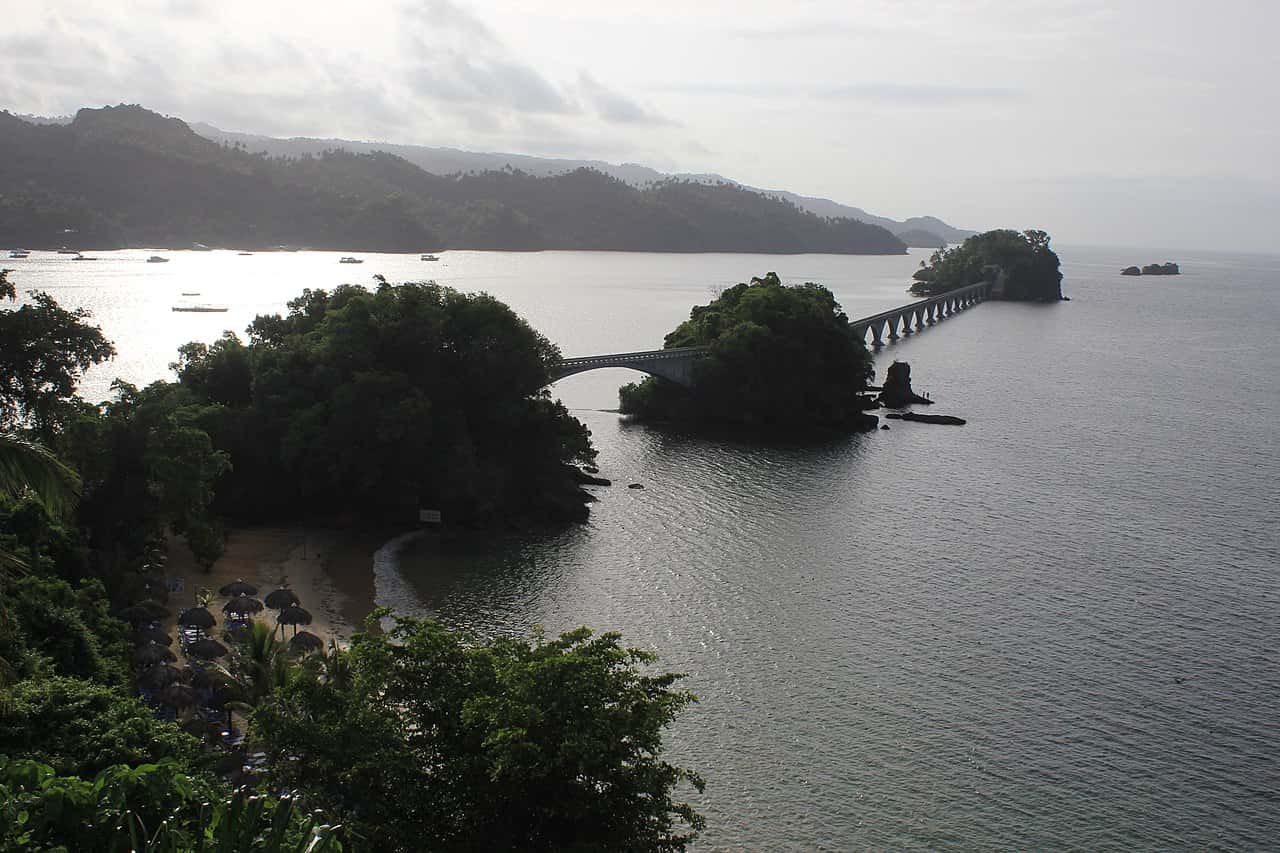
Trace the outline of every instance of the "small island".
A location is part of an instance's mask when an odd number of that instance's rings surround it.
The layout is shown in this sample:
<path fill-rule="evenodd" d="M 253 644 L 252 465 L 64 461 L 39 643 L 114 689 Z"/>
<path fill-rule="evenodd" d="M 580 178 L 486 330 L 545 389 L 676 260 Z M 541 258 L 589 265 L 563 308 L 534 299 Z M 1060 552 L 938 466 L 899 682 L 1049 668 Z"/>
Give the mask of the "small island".
<path fill-rule="evenodd" d="M 1180 275 L 1180 270 L 1178 264 L 1171 262 L 1167 262 L 1163 264 L 1149 264 L 1140 268 L 1136 265 L 1127 267 L 1121 271 L 1121 275 L 1130 276 L 1153 275 Z"/>
<path fill-rule="evenodd" d="M 998 229 L 970 237 L 958 246 L 937 251 L 914 274 L 910 292 L 919 296 L 932 297 L 984 281 L 992 283 L 991 298 L 1018 301 L 1062 301 L 1060 260 L 1049 245 L 1050 237 L 1045 231 L 1029 230 L 1020 233 L 1009 229 Z"/>
<path fill-rule="evenodd" d="M 864 341 L 853 332 L 848 319 L 829 289 L 814 283 L 785 287 L 775 272 L 726 290 L 711 303 L 693 308 L 690 317 L 665 338 L 665 348 L 706 347 L 708 351 L 696 366 L 691 387 L 652 377 L 620 388 L 620 410 L 637 421 L 677 423 L 685 427 L 741 430 L 758 435 L 798 435 L 864 431 L 876 428 L 879 419 L 865 412 L 877 404 L 864 395 L 873 376 L 873 361 Z"/>

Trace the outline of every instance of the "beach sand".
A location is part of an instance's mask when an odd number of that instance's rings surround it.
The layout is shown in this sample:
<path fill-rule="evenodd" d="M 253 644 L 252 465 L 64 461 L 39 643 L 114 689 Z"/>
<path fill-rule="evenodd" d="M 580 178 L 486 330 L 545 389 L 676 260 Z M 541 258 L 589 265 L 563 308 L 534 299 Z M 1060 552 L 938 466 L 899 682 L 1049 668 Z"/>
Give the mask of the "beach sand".
<path fill-rule="evenodd" d="M 342 642 L 363 625 L 364 618 L 374 607 L 373 554 L 387 536 L 374 531 L 324 529 L 308 527 L 256 527 L 229 531 L 224 554 L 207 573 L 197 564 L 182 537 L 170 536 L 166 574 L 170 587 L 168 605 L 174 615 L 162 627 L 173 636 L 176 616 L 182 609 L 196 605 L 201 589 L 210 591 L 209 609 L 219 622 L 209 635 L 220 639 L 224 617 L 221 608 L 228 598 L 217 593 L 217 589 L 240 578 L 256 586 L 261 600 L 285 579 L 314 620 L 305 628 L 327 642 L 332 638 Z M 265 610 L 256 617 L 274 627 L 275 611 Z M 292 635 L 293 627 L 286 627 L 286 635 Z"/>

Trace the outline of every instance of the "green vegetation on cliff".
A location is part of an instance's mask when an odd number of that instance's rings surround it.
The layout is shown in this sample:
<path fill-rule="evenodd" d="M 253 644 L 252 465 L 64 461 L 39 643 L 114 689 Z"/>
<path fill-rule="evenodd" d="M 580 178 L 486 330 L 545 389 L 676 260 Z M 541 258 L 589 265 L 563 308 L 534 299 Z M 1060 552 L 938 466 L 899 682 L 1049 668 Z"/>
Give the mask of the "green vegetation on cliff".
<path fill-rule="evenodd" d="M 1058 255 L 1049 247 L 1049 237 L 1044 231 L 1030 230 L 1024 232 L 1002 229 L 985 232 L 966 239 L 961 245 L 934 252 L 927 264 L 921 261 L 921 268 L 915 272 L 911 293 L 921 296 L 934 296 L 963 287 L 985 281 L 993 283 L 993 297 L 1020 301 L 1053 301 L 1061 298 L 1061 275 Z"/>
<path fill-rule="evenodd" d="M 729 184 L 666 180 L 641 189 L 587 168 L 541 178 L 512 169 L 446 176 L 431 174 L 393 154 L 328 151 L 314 157 L 275 158 L 216 143 L 193 133 L 185 123 L 131 105 L 80 111 L 70 125 L 34 125 L 0 112 L 0 246 L 108 248 L 123 246 L 188 246 L 192 243 L 253 248 L 286 245 L 371 251 L 418 252 L 441 247 L 508 250 L 573 249 L 687 252 L 803 252 L 903 254 L 906 245 L 886 229 L 851 219 L 816 216 L 789 201 Z"/>
<path fill-rule="evenodd" d="M 735 427 L 765 433 L 789 434 L 872 428 L 877 419 L 866 414 L 863 393 L 873 376 L 872 358 L 863 341 L 852 332 L 847 318 L 829 290 L 814 283 L 785 287 L 773 272 L 726 290 L 709 304 L 692 308 L 690 318 L 665 337 L 664 347 L 708 346 L 707 355 L 696 364 L 692 389 L 654 376 L 620 388 L 621 410 L 641 420 Z"/>

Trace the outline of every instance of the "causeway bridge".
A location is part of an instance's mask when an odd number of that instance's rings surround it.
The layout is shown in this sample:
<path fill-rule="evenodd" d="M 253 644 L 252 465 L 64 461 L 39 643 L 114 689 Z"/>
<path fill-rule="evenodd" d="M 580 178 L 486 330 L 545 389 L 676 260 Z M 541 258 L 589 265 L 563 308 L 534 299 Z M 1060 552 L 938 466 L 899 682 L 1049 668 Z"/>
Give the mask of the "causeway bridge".
<path fill-rule="evenodd" d="M 877 348 L 911 334 L 989 298 L 994 284 L 982 282 L 850 322 L 855 333 L 866 342 L 868 333 L 872 336 L 871 345 Z M 647 351 L 596 355 L 563 359 L 551 372 L 551 382 L 579 373 L 602 368 L 628 368 L 688 386 L 692 385 L 694 364 L 707 352 L 707 347 L 695 346 Z"/>

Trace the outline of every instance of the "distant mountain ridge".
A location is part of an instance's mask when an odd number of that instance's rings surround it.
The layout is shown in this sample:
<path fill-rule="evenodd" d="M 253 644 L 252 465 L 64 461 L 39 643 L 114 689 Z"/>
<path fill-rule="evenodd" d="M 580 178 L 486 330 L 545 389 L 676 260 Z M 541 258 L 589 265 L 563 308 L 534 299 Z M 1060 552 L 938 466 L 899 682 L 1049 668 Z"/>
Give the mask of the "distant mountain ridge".
<path fill-rule="evenodd" d="M 87 248 L 206 245 L 253 248 L 283 245 L 352 250 L 408 252 L 447 248 L 514 250 L 565 249 L 683 252 L 902 254 L 907 246 L 887 229 L 852 219 L 821 217 L 775 195 L 754 192 L 732 183 L 659 177 L 638 187 L 596 169 L 580 168 L 541 177 L 513 167 L 443 176 L 429 172 L 393 152 L 407 147 L 377 144 L 364 154 L 328 145 L 317 157 L 310 150 L 271 155 L 196 134 L 185 122 L 132 105 L 80 110 L 71 122 L 33 123 L 0 111 L 0 245 Z"/>
<path fill-rule="evenodd" d="M 216 142 L 243 145 L 251 152 L 264 151 L 273 156 L 298 156 L 319 154 L 326 150 L 341 149 L 359 153 L 382 151 L 400 156 L 430 173 L 440 175 L 513 168 L 535 176 L 559 175 L 581 168 L 593 169 L 636 187 L 643 187 L 659 181 L 674 179 L 710 184 L 724 182 L 751 191 L 779 198 L 819 216 L 852 219 L 885 228 L 910 246 L 933 248 L 960 242 L 978 232 L 957 228 L 933 216 L 920 216 L 898 221 L 824 198 L 806 196 L 787 191 L 760 188 L 744 184 L 714 173 L 667 173 L 635 163 L 615 164 L 603 161 L 552 158 L 492 152 L 476 152 L 444 147 L 306 137 L 280 138 L 248 133 L 225 131 L 206 123 L 196 122 L 190 125 L 196 133 Z"/>

